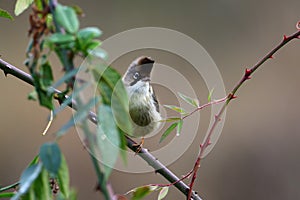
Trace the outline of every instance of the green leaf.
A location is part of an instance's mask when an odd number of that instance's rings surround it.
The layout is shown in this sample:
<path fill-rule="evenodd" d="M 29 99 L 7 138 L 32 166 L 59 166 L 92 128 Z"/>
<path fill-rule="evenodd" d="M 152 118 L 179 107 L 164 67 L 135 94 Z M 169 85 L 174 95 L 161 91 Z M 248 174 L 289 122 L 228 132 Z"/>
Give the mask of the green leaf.
<path fill-rule="evenodd" d="M 36 180 L 33 183 L 31 188 L 33 193 L 34 193 L 35 199 L 51 199 L 51 192 L 49 181 L 49 174 L 45 168 L 42 168 L 42 170 L 40 174 Z"/>
<path fill-rule="evenodd" d="M 38 97 L 36 90 L 33 91 L 28 94 L 28 100 L 32 100 L 35 101 L 39 98 Z"/>
<path fill-rule="evenodd" d="M 69 172 L 68 168 L 67 163 L 63 155 L 62 154 L 61 165 L 58 172 L 58 181 L 61 194 L 63 195 L 65 199 L 69 199 L 70 193 L 70 185 L 69 187 L 70 181 Z"/>
<path fill-rule="evenodd" d="M 98 46 L 100 45 L 100 42 L 98 41 L 94 41 L 96 40 L 92 41 L 89 45 L 90 45 L 88 51 L 89 54 L 93 56 L 97 57 L 101 59 L 106 60 L 108 56 L 107 52 L 99 47 L 96 46 Z M 94 48 L 96 47 L 97 47 L 98 48 Z"/>
<path fill-rule="evenodd" d="M 54 14 L 54 16 L 60 26 L 61 26 L 69 33 L 74 34 L 78 31 L 79 27 L 79 22 L 75 11 L 72 7 L 66 6 L 64 6 L 60 4 L 58 4 L 55 9 Z"/>
<path fill-rule="evenodd" d="M 159 142 L 160 143 L 175 129 L 177 127 L 178 123 L 179 122 L 176 122 L 174 123 L 169 127 L 168 128 L 162 135 Z"/>
<path fill-rule="evenodd" d="M 179 136 L 181 132 L 183 123 L 183 119 L 182 119 L 178 122 L 177 129 L 176 136 Z"/>
<path fill-rule="evenodd" d="M 59 148 L 57 144 L 55 143 L 46 143 L 41 146 L 39 156 L 40 154 L 40 159 L 47 170 L 55 175 L 57 175 L 59 169 L 61 164 L 61 153 Z"/>
<path fill-rule="evenodd" d="M 51 66 L 49 62 L 47 61 L 46 61 L 42 63 L 40 70 L 41 77 L 40 78 L 41 87 L 43 90 L 47 90 L 52 84 L 53 80 L 53 76 Z"/>
<path fill-rule="evenodd" d="M 53 102 L 53 92 L 52 94 L 48 94 L 47 89 L 48 91 L 48 87 L 52 85 L 53 78 L 52 71 L 51 67 L 48 61 L 44 58 L 40 67 L 40 71 L 41 72 L 32 74 L 33 80 L 34 80 L 34 84 L 36 91 L 37 92 L 40 105 L 41 105 L 51 110 L 53 110 L 54 107 Z"/>
<path fill-rule="evenodd" d="M 39 160 L 39 155 L 38 155 L 36 156 L 35 156 L 33 160 L 30 162 L 29 166 L 33 165 L 38 164 Z"/>
<path fill-rule="evenodd" d="M 170 117 L 172 118 L 163 119 L 158 122 L 167 122 L 178 121 L 182 119 L 178 117 L 177 117 Z"/>
<path fill-rule="evenodd" d="M 169 187 L 162 187 L 160 190 L 158 197 L 158 200 L 163 200 L 161 199 L 165 198 L 168 193 Z"/>
<path fill-rule="evenodd" d="M 195 107 L 199 107 L 199 103 L 197 99 L 194 99 L 187 96 L 181 93 L 178 93 L 179 96 L 186 102 Z"/>
<path fill-rule="evenodd" d="M 11 20 L 13 20 L 14 19 L 9 12 L 0 8 L 0 17 L 7 18 Z"/>
<path fill-rule="evenodd" d="M 99 153 L 102 159 L 103 160 L 101 160 L 104 165 L 103 169 L 106 180 L 107 181 L 109 176 L 116 161 L 117 160 L 120 148 L 120 140 L 118 128 L 115 122 L 111 108 L 107 105 L 105 105 L 101 104 L 98 108 L 98 113 L 97 113 L 99 124 L 98 122 L 97 133 L 97 141 Z"/>
<path fill-rule="evenodd" d="M 55 91 L 55 87 L 56 88 L 63 84 L 64 83 L 66 83 L 80 71 L 80 68 L 75 68 L 65 73 L 63 77 L 61 78 L 50 87 L 48 89 L 48 93 L 53 93 Z"/>
<path fill-rule="evenodd" d="M 0 193 L 0 198 L 10 198 L 14 196 L 16 194 L 13 192 L 7 192 L 5 193 Z"/>
<path fill-rule="evenodd" d="M 211 102 L 211 98 L 214 91 L 214 87 L 209 93 L 207 100 L 208 98 L 208 102 Z"/>
<path fill-rule="evenodd" d="M 55 33 L 53 34 L 49 37 L 47 38 L 47 42 L 50 42 L 58 45 L 67 43 L 76 41 L 74 36 L 70 34 Z"/>
<path fill-rule="evenodd" d="M 129 112 L 129 104 L 127 92 L 122 82 L 121 77 L 117 71 L 113 68 L 102 65 L 98 65 L 92 70 L 94 77 L 95 81 L 98 82 L 98 89 L 100 94 L 102 98 L 103 103 L 111 106 L 117 124 L 120 129 L 130 136 L 132 132 L 131 119 Z M 124 135 L 120 133 L 120 137 L 124 137 Z"/>
<path fill-rule="evenodd" d="M 90 83 L 87 83 L 83 84 L 80 88 L 76 88 L 76 90 L 74 90 L 74 91 L 71 95 L 64 99 L 60 106 L 53 111 L 53 116 L 56 117 L 59 112 L 60 112 L 68 106 L 72 104 L 73 99 L 77 98 L 80 93 L 88 86 L 90 85 Z"/>
<path fill-rule="evenodd" d="M 15 8 L 14 12 L 17 17 L 19 15 L 24 11 L 32 4 L 34 0 L 17 0 L 16 5 L 15 3 Z"/>
<path fill-rule="evenodd" d="M 102 33 L 100 29 L 96 27 L 89 27 L 82 29 L 78 31 L 77 36 L 79 40 L 83 42 L 90 41 L 92 39 L 97 38 L 95 37 L 100 37 Z"/>
<path fill-rule="evenodd" d="M 75 125 L 75 123 L 79 123 L 87 117 L 91 108 L 97 103 L 98 103 L 99 99 L 98 97 L 94 97 L 96 98 L 92 98 L 88 103 L 83 106 L 79 108 L 72 118 L 65 124 L 61 127 L 61 128 L 56 134 L 57 137 L 59 137 L 63 136 L 68 129 Z"/>
<path fill-rule="evenodd" d="M 18 192 L 10 199 L 13 200 L 18 200 L 22 195 L 26 193 L 34 181 L 39 175 L 41 171 L 42 167 L 42 165 L 41 163 L 37 163 L 39 164 L 32 165 L 27 168 L 22 174 L 20 180 L 20 186 Z"/>
<path fill-rule="evenodd" d="M 157 189 L 157 186 L 152 186 L 146 185 L 148 186 L 140 186 L 142 187 L 135 188 L 127 193 L 127 194 L 133 192 L 133 196 L 132 196 L 131 200 L 140 200 L 144 198 L 145 197 L 150 194 Z"/>
<path fill-rule="evenodd" d="M 164 105 L 164 107 L 166 107 L 175 111 L 182 114 L 187 114 L 187 112 L 182 108 L 177 106 L 171 105 Z"/>

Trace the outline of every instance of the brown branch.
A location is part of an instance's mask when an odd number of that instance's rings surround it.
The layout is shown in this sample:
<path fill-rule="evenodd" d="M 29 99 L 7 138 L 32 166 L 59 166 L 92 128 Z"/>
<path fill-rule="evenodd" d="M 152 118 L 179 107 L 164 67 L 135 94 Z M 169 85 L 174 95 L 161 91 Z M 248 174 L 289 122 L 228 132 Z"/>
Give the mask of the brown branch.
<path fill-rule="evenodd" d="M 226 101 L 222 107 L 217 115 L 215 115 L 215 120 L 206 137 L 202 144 L 200 144 L 200 151 L 195 163 L 193 171 L 192 179 L 189 185 L 190 189 L 187 199 L 190 200 L 192 197 L 192 191 L 197 175 L 197 173 L 201 163 L 201 159 L 204 153 L 207 148 L 211 143 L 210 139 L 212 135 L 226 108 L 232 99 L 236 98 L 235 94 L 245 81 L 250 79 L 252 74 L 264 63 L 269 59 L 273 58 L 273 55 L 280 49 L 292 40 L 295 39 L 299 39 L 300 35 L 300 22 L 298 22 L 296 26 L 298 30 L 298 31 L 293 34 L 289 36 L 284 35 L 283 40 L 276 46 L 251 68 L 250 69 L 246 69 L 244 74 L 242 78 L 241 79 L 226 97 Z"/>
<path fill-rule="evenodd" d="M 183 182 L 171 171 L 165 166 L 156 158 L 150 153 L 149 153 L 147 149 L 141 148 L 140 152 L 136 155 L 138 155 L 150 165 L 155 171 L 155 172 L 160 174 L 171 183 L 177 182 L 173 185 L 184 194 L 187 195 L 190 190 L 188 186 Z M 33 80 L 31 76 L 27 73 L 21 70 L 7 62 L 1 59 L 0 60 L 0 69 L 3 70 L 3 71 L 6 76 L 10 74 L 31 85 L 33 85 Z M 130 138 L 126 136 L 127 144 L 128 148 L 135 152 L 137 151 L 138 146 L 136 142 Z M 95 124 L 97 124 L 97 117 L 95 113 L 91 112 L 90 111 L 88 116 L 89 120 Z M 191 195 L 194 200 L 201 200 L 201 199 L 193 190 Z M 69 106 L 76 110 L 76 102 L 72 102 Z M 53 91 L 58 94 L 62 93 L 61 92 L 53 87 Z M 56 99 L 56 100 L 60 101 L 63 100 L 59 98 L 60 95 L 54 95 Z M 64 98 L 68 98 L 67 96 Z"/>

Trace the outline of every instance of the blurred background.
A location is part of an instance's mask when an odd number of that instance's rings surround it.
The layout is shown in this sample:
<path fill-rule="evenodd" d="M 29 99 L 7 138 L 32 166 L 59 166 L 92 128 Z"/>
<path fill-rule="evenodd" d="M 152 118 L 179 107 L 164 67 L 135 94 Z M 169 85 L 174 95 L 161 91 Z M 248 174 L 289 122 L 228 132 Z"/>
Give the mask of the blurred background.
<path fill-rule="evenodd" d="M 300 44 L 296 39 L 278 52 L 273 59 L 264 64 L 246 84 L 238 92 L 238 98 L 229 105 L 225 125 L 221 136 L 212 152 L 203 160 L 194 188 L 203 199 L 216 200 L 249 199 L 299 199 L 300 159 L 299 87 L 300 83 L 299 77 L 300 71 L 299 60 Z M 246 1 L 231 0 L 225 1 L 180 1 L 174 0 L 156 1 L 135 0 L 129 1 L 95 1 L 65 0 L 59 2 L 70 5 L 79 5 L 86 15 L 80 19 L 81 27 L 96 26 L 103 30 L 102 40 L 128 29 L 151 26 L 173 29 L 191 37 L 204 47 L 218 66 L 224 81 L 228 93 L 242 76 L 245 68 L 253 65 L 264 55 L 282 40 L 284 34 L 288 35 L 296 31 L 295 25 L 300 19 L 300 0 Z M 40 108 L 37 102 L 27 101 L 27 95 L 34 89 L 25 83 L 9 75 L 7 79 L 2 72 L 0 78 L 0 148 L 0 185 L 8 185 L 18 180 L 22 171 L 38 152 L 43 143 L 54 139 L 53 133 L 71 117 L 71 111 L 67 110 L 55 120 L 47 136 L 40 135 L 46 125 L 49 113 L 45 108 Z M 74 128 L 58 142 L 69 164 L 72 186 L 77 190 L 79 199 L 102 199 L 98 192 L 95 192 L 96 178 L 90 159 Z M 29 28 L 28 18 L 29 10 L 11 21 L 0 18 L 0 57 L 27 72 L 23 62 L 28 41 L 27 32 Z M 151 183 L 167 183 L 162 177 L 154 172 L 138 174 L 114 171 L 111 177 L 111 182 L 116 193 L 122 194 L 135 187 Z M 198 146 L 206 130 L 210 112 L 209 109 L 200 114 L 204 125 L 199 128 L 198 134 L 190 147 L 178 160 L 168 167 L 179 176 L 186 174 L 193 167 L 198 151 Z M 123 74 L 132 59 L 141 54 L 147 54 L 164 63 L 178 69 L 188 64 L 184 60 L 176 58 L 167 52 L 146 50 L 142 52 L 132 52 L 116 61 L 114 66 Z M 194 77 L 187 66 L 183 71 L 186 77 L 197 86 L 196 93 L 201 102 L 206 102 L 208 91 L 201 77 Z M 161 104 L 174 104 L 171 93 L 158 87 L 156 89 Z M 166 199 L 185 199 L 185 197 L 172 186 Z M 1 0 L 0 7 L 13 13 L 15 1 Z M 62 75 L 61 66 L 57 65 L 54 70 L 56 78 Z M 154 142 L 149 141 L 152 150 L 156 148 Z M 155 199 L 157 194 L 153 193 L 148 199 Z M 56 58 L 52 58 L 54 63 L 58 63 Z"/>

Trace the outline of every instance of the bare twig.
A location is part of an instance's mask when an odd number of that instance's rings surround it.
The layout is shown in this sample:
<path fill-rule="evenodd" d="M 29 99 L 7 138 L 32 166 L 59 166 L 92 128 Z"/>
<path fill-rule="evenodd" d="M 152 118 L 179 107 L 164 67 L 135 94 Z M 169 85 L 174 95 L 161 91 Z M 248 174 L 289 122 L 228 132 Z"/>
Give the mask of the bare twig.
<path fill-rule="evenodd" d="M 214 122 L 202 144 L 200 144 L 200 151 L 194 166 L 193 172 L 192 179 L 189 185 L 191 190 L 189 191 L 187 200 L 190 200 L 192 196 L 192 191 L 197 175 L 197 173 L 201 163 L 201 159 L 206 149 L 211 143 L 210 139 L 212 135 L 226 108 L 232 99 L 236 98 L 235 94 L 245 81 L 250 79 L 252 74 L 264 63 L 269 59 L 273 58 L 273 56 L 275 53 L 289 42 L 294 39 L 299 39 L 300 33 L 300 22 L 298 22 L 296 26 L 298 30 L 298 31 L 293 34 L 289 36 L 284 35 L 283 40 L 268 53 L 257 63 L 251 68 L 249 69 L 247 68 L 242 78 L 241 79 L 226 97 L 226 101 L 222 107 L 217 115 L 215 115 L 215 118 Z"/>
<path fill-rule="evenodd" d="M 139 154 L 136 155 L 138 155 L 150 165 L 156 172 L 160 174 L 165 178 L 171 183 L 177 182 L 174 185 L 177 189 L 181 191 L 183 194 L 188 195 L 188 191 L 190 191 L 189 187 L 183 182 L 177 180 L 180 180 L 177 176 L 159 161 L 153 155 L 149 153 L 147 149 L 142 148 Z M 0 69 L 2 69 L 5 75 L 11 74 L 12 75 L 20 79 L 31 85 L 33 85 L 33 80 L 31 76 L 27 73 L 21 70 L 7 62 L 1 59 L 0 60 Z M 136 152 L 138 146 L 136 142 L 130 138 L 126 136 L 127 144 L 128 148 L 129 148 L 134 152 Z M 88 116 L 89 120 L 95 124 L 97 124 L 97 117 L 95 113 L 91 112 L 90 111 Z M 201 200 L 201 198 L 193 191 L 191 195 L 194 200 Z M 73 103 L 69 105 L 71 107 L 76 110 L 76 104 L 74 101 Z M 53 88 L 53 91 L 58 94 L 62 93 L 58 90 Z M 62 100 L 58 97 L 61 95 L 54 95 L 57 100 L 60 101 Z M 64 98 L 68 98 L 67 96 Z"/>

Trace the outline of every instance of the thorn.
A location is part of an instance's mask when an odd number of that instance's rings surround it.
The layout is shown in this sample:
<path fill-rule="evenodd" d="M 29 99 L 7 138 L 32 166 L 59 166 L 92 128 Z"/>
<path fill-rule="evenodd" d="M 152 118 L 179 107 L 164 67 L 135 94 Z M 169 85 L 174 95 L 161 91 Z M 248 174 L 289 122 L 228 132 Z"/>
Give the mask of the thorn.
<path fill-rule="evenodd" d="M 221 121 L 221 118 L 217 115 L 215 115 L 215 120 L 217 121 Z"/>
<path fill-rule="evenodd" d="M 8 71 L 7 73 L 5 69 L 4 72 L 5 77 L 7 77 L 8 73 Z"/>
<path fill-rule="evenodd" d="M 300 21 L 298 21 L 296 25 L 296 27 L 299 31 L 300 29 Z M 299 36 L 298 37 L 299 39 Z"/>
<path fill-rule="evenodd" d="M 231 93 L 228 95 L 228 99 L 232 100 L 233 99 L 237 98 L 237 96 Z M 247 78 L 248 80 L 248 77 Z"/>
<path fill-rule="evenodd" d="M 273 59 L 274 58 L 273 55 L 270 55 L 269 59 Z"/>
<path fill-rule="evenodd" d="M 212 143 L 209 139 L 208 144 L 209 145 L 213 144 Z"/>
<path fill-rule="evenodd" d="M 286 39 L 287 41 L 287 36 L 285 34 L 283 37 L 284 42 Z"/>
<path fill-rule="evenodd" d="M 203 145 L 201 143 L 200 146 L 201 150 L 203 147 Z"/>
<path fill-rule="evenodd" d="M 252 71 L 251 69 L 246 68 L 245 71 L 245 77 L 249 77 L 251 75 Z"/>

